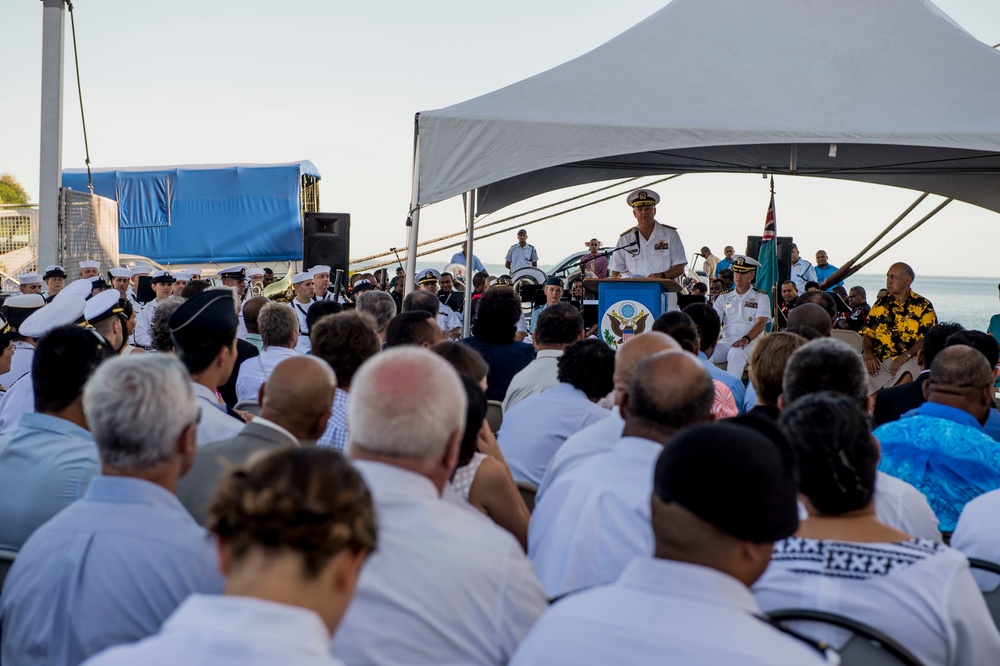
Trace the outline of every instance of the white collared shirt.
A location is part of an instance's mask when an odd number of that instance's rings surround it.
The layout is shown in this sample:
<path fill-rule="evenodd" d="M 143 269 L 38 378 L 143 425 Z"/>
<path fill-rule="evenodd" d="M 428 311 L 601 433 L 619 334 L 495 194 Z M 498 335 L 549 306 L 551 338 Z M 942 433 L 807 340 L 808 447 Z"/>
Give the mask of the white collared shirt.
<path fill-rule="evenodd" d="M 815 609 L 849 617 L 881 631 L 905 646 L 923 663 L 946 666 L 1000 663 L 1000 635 L 971 574 L 966 556 L 940 543 L 919 539 L 896 543 L 863 543 L 791 537 L 775 543 L 774 553 L 769 567 L 751 589 L 763 611 L 785 608 Z M 844 630 L 812 624 L 801 624 L 801 632 L 837 647 L 843 646 L 849 636 Z"/>
<path fill-rule="evenodd" d="M 141 347 L 149 347 L 153 345 L 152 336 L 152 320 L 155 313 L 156 309 L 161 301 L 154 300 L 147 303 L 138 314 L 134 334 L 135 345 Z"/>
<path fill-rule="evenodd" d="M 536 504 L 539 502 L 546 488 L 559 478 L 595 455 L 610 451 L 619 439 L 624 428 L 624 421 L 618 406 L 613 406 L 608 417 L 581 430 L 568 438 L 556 452 L 549 465 L 536 493 Z"/>
<path fill-rule="evenodd" d="M 607 417 L 608 411 L 591 401 L 584 392 L 567 383 L 559 383 L 556 387 L 523 400 L 506 412 L 497 439 L 515 481 L 525 481 L 537 485 L 541 482 L 552 456 L 569 436 L 594 423 Z"/>
<path fill-rule="evenodd" d="M 876 515 L 881 522 L 913 536 L 939 542 L 942 540 L 938 519 L 926 498 L 916 487 L 902 480 L 879 471 L 877 475 L 875 494 Z"/>
<path fill-rule="evenodd" d="M 743 294 L 739 294 L 734 288 L 718 296 L 714 304 L 714 308 L 719 315 L 722 327 L 721 341 L 730 343 L 740 339 L 744 335 L 755 325 L 758 319 L 771 320 L 771 306 L 769 297 L 766 293 L 751 287 Z"/>
<path fill-rule="evenodd" d="M 535 359 L 513 377 L 508 387 L 502 406 L 504 414 L 516 404 L 526 398 L 543 392 L 558 385 L 558 360 L 563 354 L 563 350 L 538 350 Z"/>
<path fill-rule="evenodd" d="M 24 413 L 34 412 L 35 408 L 33 386 L 33 374 L 29 371 L 11 386 L 0 403 L 0 435 L 7 434 L 17 429 L 20 423 L 21 417 Z"/>
<path fill-rule="evenodd" d="M 968 557 L 981 559 L 1000 564 L 1000 489 L 982 494 L 968 502 L 964 507 L 950 542 L 952 547 L 961 551 Z M 995 590 L 1000 582 L 998 576 L 973 569 L 973 574 L 981 590 L 990 591 Z"/>
<path fill-rule="evenodd" d="M 214 391 L 200 384 L 192 382 L 192 389 L 198 401 L 200 412 L 200 419 L 197 429 L 196 439 L 199 446 L 215 441 L 232 437 L 239 433 L 245 424 L 244 422 L 227 414 L 226 404 L 219 402 Z"/>
<path fill-rule="evenodd" d="M 236 384 L 236 395 L 237 401 L 250 400 L 257 400 L 260 387 L 269 377 L 279 363 L 286 359 L 301 355 L 296 349 L 291 348 L 270 346 L 266 348 L 257 356 L 247 359 L 239 366 Z"/>
<path fill-rule="evenodd" d="M 214 596 L 195 594 L 187 598 L 164 623 L 159 633 L 139 642 L 106 650 L 85 663 L 89 666 L 111 666 L 141 664 L 145 666 L 173 666 L 183 664 L 205 664 L 243 666 L 273 666 L 277 664 L 294 664 L 298 666 L 341 666 L 341 662 L 330 655 L 328 648 L 329 634 L 319 615 L 307 609 L 243 596 Z"/>
<path fill-rule="evenodd" d="M 439 308 L 437 317 L 437 321 L 439 326 L 443 332 L 447 333 L 457 328 L 461 328 L 462 322 L 452 308 L 445 304 L 439 302 Z"/>
<path fill-rule="evenodd" d="M 34 346 L 27 342 L 22 340 L 17 340 L 13 342 L 14 352 L 11 361 L 11 367 L 10 371 L 0 376 L 0 383 L 5 389 L 9 390 L 15 382 L 27 374 L 31 371 L 32 363 L 35 350 Z"/>
<path fill-rule="evenodd" d="M 638 246 L 633 246 L 626 249 L 618 249 L 610 256 L 609 270 L 620 273 L 624 277 L 645 277 L 651 274 L 665 272 L 677 265 L 686 265 L 687 259 L 683 245 L 676 229 L 654 221 L 652 232 L 647 240 L 636 226 L 619 237 L 616 248 L 624 248 L 638 240 Z"/>
<path fill-rule="evenodd" d="M 357 593 L 330 647 L 333 654 L 349 664 L 465 665 L 506 664 L 527 631 L 546 607 L 546 600 L 529 561 L 514 538 L 495 524 L 440 498 L 436 488 L 426 477 L 386 464 L 358 460 L 354 464 L 373 493 L 380 527 L 378 549 L 370 556 L 360 576 Z"/>
<path fill-rule="evenodd" d="M 516 653 L 511 666 L 570 664 L 577 666 L 621 664 L 737 664 L 741 666 L 805 666 L 828 663 L 817 650 L 785 634 L 756 617 L 760 612 L 747 586 L 731 576 L 703 566 L 647 557 L 631 560 L 615 583 L 579 593 L 555 603 L 536 624 Z"/>
<path fill-rule="evenodd" d="M 596 455 L 560 477 L 547 488 L 544 501 L 537 504 L 530 520 L 528 534 L 529 554 L 546 594 L 552 597 L 616 580 L 624 568 L 635 556 L 652 556 L 654 547 L 649 503 L 653 485 L 653 473 L 656 461 L 663 448 L 659 443 L 636 437 L 621 437 L 609 452 Z"/>

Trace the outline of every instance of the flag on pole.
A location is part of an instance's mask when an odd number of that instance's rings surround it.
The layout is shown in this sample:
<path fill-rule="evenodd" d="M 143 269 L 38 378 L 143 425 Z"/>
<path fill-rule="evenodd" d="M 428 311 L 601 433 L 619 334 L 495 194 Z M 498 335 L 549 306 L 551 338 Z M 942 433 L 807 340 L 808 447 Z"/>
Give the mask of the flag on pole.
<path fill-rule="evenodd" d="M 778 280 L 777 239 L 774 191 L 773 175 L 770 184 L 771 193 L 769 206 L 766 215 L 758 259 L 760 266 L 756 272 L 756 288 L 766 292 L 772 297 L 772 306 L 777 302 L 774 296 L 776 284 Z"/>

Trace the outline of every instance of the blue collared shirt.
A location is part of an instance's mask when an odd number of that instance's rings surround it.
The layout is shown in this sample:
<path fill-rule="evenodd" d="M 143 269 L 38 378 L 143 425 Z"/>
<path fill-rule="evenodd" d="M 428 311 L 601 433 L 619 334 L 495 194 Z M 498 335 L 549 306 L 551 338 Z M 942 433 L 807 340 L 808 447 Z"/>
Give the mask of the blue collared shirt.
<path fill-rule="evenodd" d="M 191 593 L 220 593 L 224 582 L 217 568 L 213 542 L 172 493 L 155 484 L 137 478 L 96 476 L 82 499 L 74 503 L 36 531 L 21 550 L 5 582 L 0 603 L 0 625 L 3 629 L 0 661 L 21 666 L 74 666 L 109 646 L 132 642 L 153 634 L 180 603 Z"/>
<path fill-rule="evenodd" d="M 19 429 L 0 439 L 0 548 L 18 551 L 34 531 L 71 503 L 82 497 L 92 477 L 99 472 L 100 464 L 98 450 L 90 432 L 65 419 L 50 415 L 31 412 L 23 414 Z"/>
<path fill-rule="evenodd" d="M 813 268 L 816 275 L 816 281 L 822 284 L 824 280 L 833 275 L 839 269 L 831 264 L 827 264 L 824 268 L 817 265 Z M 844 281 L 842 280 L 828 287 L 828 291 L 836 286 L 844 286 Z"/>
<path fill-rule="evenodd" d="M 732 394 L 739 413 L 742 414 L 746 412 L 745 399 L 746 388 L 743 384 L 741 379 L 730 373 L 721 369 L 709 360 L 705 353 L 699 350 L 698 356 L 703 365 L 710 375 L 711 379 L 720 381 L 727 386 Z"/>
<path fill-rule="evenodd" d="M 990 437 L 972 415 L 962 410 L 941 404 L 928 402 L 902 416 L 900 420 L 880 425 L 873 434 L 881 444 L 882 455 L 879 470 L 908 482 L 918 488 L 927 498 L 939 519 L 941 532 L 953 532 L 965 503 L 981 494 L 1000 487 L 1000 445 Z"/>

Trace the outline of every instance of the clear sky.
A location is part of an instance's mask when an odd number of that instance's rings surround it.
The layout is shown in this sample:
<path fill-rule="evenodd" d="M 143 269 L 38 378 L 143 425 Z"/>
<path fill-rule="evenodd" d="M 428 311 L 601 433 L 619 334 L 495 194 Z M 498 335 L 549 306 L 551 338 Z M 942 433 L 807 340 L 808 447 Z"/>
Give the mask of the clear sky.
<path fill-rule="evenodd" d="M 456 0 L 339 2 L 327 1 L 187 0 L 159 3 L 146 0 L 76 0 L 75 7 L 91 156 L 94 167 L 312 160 L 322 173 L 322 209 L 352 214 L 352 259 L 406 245 L 404 221 L 409 202 L 414 112 L 447 106 L 518 81 L 589 51 L 661 8 L 663 0 L 631 0 L 621 3 L 592 0 L 510 0 L 500 5 Z M 778 234 L 794 236 L 807 259 L 822 247 L 836 265 L 855 254 L 919 194 L 880 186 L 780 176 L 776 181 Z M 0 5 L 0 56 L 5 65 L 0 105 L 0 171 L 12 172 L 36 198 L 38 176 L 40 61 L 42 4 L 37 0 L 4 0 Z M 657 188 L 663 198 L 657 218 L 679 229 L 689 254 L 708 244 L 719 256 L 727 243 L 741 249 L 747 235 L 761 232 L 768 196 L 766 180 L 752 175 L 685 175 Z M 921 274 L 1000 276 L 990 251 L 999 228 L 999 215 L 956 201 L 863 272 L 883 272 L 892 261 L 906 260 Z M 528 227 L 543 267 L 580 250 L 592 235 L 609 244 L 634 221 L 623 199 Z M 974 36 L 990 45 L 1000 42 L 1000 3 L 995 0 L 939 0 L 936 4 Z M 84 154 L 67 18 L 63 167 L 84 167 Z M 425 239 L 461 230 L 465 221 L 460 198 L 424 210 L 420 236 Z M 514 231 L 479 243 L 474 252 L 487 263 L 501 263 Z M 588 189 L 563 191 L 493 215 L 489 221 Z M 910 220 L 931 209 L 940 198 L 931 196 Z M 421 260 L 446 262 L 453 249 Z"/>

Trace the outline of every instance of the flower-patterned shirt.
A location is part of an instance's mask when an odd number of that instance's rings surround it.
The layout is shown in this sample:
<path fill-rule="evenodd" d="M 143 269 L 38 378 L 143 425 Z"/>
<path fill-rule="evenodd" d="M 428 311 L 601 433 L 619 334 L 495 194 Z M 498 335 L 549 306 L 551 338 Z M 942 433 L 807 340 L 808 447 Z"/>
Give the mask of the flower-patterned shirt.
<path fill-rule="evenodd" d="M 910 290 L 906 299 L 901 303 L 890 294 L 880 299 L 872 306 L 861 334 L 873 339 L 873 354 L 879 361 L 897 357 L 923 338 L 930 329 L 937 324 L 937 318 L 932 303 L 927 299 Z"/>

